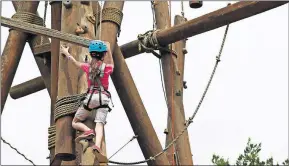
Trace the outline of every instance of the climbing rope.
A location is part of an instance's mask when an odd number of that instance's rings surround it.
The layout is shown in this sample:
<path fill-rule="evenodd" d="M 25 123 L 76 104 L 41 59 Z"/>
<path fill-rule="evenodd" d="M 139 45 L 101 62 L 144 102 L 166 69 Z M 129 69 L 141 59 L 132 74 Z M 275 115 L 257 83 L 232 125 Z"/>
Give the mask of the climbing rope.
<path fill-rule="evenodd" d="M 47 11 L 48 1 L 45 1 L 44 8 L 44 13 L 43 22 L 43 26 L 46 27 L 46 17 Z M 43 43 L 43 37 L 42 35 L 40 41 L 41 39 L 40 44 L 41 46 Z"/>
<path fill-rule="evenodd" d="M 20 153 L 18 149 L 14 147 L 8 142 L 1 137 L 1 139 L 3 142 L 3 143 L 7 144 L 10 148 L 16 151 L 17 153 L 25 158 L 25 160 L 29 161 L 32 165 L 36 166 L 33 161 L 27 158 L 24 154 Z"/>
<path fill-rule="evenodd" d="M 99 12 L 100 10 L 99 24 L 99 28 L 100 26 L 99 31 L 99 40 L 101 40 L 101 35 L 102 29 L 101 31 L 102 27 L 101 24 L 102 26 L 102 14 L 103 10 L 102 12 L 102 6 L 103 2 L 101 0 L 100 2 L 100 7 Z M 96 23 L 97 25 L 97 22 Z"/>
<path fill-rule="evenodd" d="M 138 48 L 140 52 L 143 48 L 146 53 L 151 53 L 157 57 L 157 58 L 161 58 L 161 54 L 160 56 L 155 50 L 163 51 L 171 53 L 177 57 L 177 53 L 174 51 L 170 49 L 160 46 L 157 40 L 156 35 L 157 32 L 161 30 L 149 30 L 143 34 L 139 34 L 137 38 L 138 38 L 139 43 L 138 44 Z"/>
<path fill-rule="evenodd" d="M 83 94 L 77 94 L 69 96 L 65 96 L 59 99 L 58 98 L 55 105 L 55 109 L 54 119 L 55 121 L 60 118 L 64 116 L 66 116 L 73 115 L 81 104 L 81 100 L 88 94 L 85 93 L 81 93 Z"/>
<path fill-rule="evenodd" d="M 139 136 L 136 135 L 134 136 L 124 145 L 119 149 L 111 156 L 110 155 L 109 159 L 113 157 L 115 155 L 120 151 L 127 145 Z"/>
<path fill-rule="evenodd" d="M 193 121 L 204 99 L 209 88 L 213 78 L 215 74 L 215 72 L 220 61 L 220 59 L 225 42 L 229 27 L 229 23 L 226 27 L 226 28 L 221 46 L 218 56 L 216 58 L 216 62 L 213 70 L 211 74 L 210 78 L 199 102 L 192 116 L 187 119 L 189 120 L 186 120 L 184 129 L 163 149 L 164 150 L 160 152 L 153 156 L 148 159 L 140 161 L 134 162 L 121 162 L 113 161 L 109 160 L 109 163 L 117 164 L 122 165 L 141 164 L 149 161 L 156 160 L 154 159 L 161 155 L 169 149 L 183 134 L 188 128 Z"/>
<path fill-rule="evenodd" d="M 184 16 L 185 12 L 184 14 L 184 9 L 183 0 L 181 0 L 181 13 L 182 17 L 186 17 Z"/>

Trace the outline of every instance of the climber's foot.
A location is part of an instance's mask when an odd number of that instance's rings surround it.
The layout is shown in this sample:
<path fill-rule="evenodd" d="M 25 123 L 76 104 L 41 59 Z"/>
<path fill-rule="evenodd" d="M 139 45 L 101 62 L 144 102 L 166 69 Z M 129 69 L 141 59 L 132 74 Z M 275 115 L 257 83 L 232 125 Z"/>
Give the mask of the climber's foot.
<path fill-rule="evenodd" d="M 104 155 L 99 147 L 95 145 L 93 145 L 92 147 L 93 151 L 94 149 L 95 155 L 99 163 L 108 163 L 108 160 L 106 156 Z"/>
<path fill-rule="evenodd" d="M 95 131 L 91 129 L 91 130 L 85 132 L 77 137 L 75 140 L 76 143 L 80 143 L 78 142 L 83 139 L 89 139 L 87 140 L 92 139 L 93 139 L 95 135 L 94 132 Z"/>

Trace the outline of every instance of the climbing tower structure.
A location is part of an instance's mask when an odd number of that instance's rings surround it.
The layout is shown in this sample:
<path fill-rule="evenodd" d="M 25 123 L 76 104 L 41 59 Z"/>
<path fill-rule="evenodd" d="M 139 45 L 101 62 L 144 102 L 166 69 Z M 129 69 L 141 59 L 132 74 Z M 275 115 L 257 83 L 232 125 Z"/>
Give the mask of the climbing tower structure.
<path fill-rule="evenodd" d="M 211 78 L 199 104 L 200 105 L 207 91 L 219 61 L 228 29 L 230 24 L 288 3 L 284 1 L 244 1 L 231 4 L 223 8 L 191 20 L 185 18 L 182 5 L 182 15 L 171 16 L 171 1 L 151 1 L 154 19 L 154 29 L 138 35 L 136 40 L 127 43 L 119 46 L 117 40 L 121 32 L 125 1 L 73 1 L 69 0 L 59 1 L 45 1 L 44 19 L 40 17 L 37 11 L 40 1 L 12 1 L 16 13 L 10 18 L 1 17 L 1 26 L 10 28 L 9 35 L 1 59 L 1 113 L 3 112 L 8 93 L 14 100 L 23 97 L 44 89 L 47 89 L 51 99 L 51 112 L 48 142 L 48 148 L 50 152 L 50 165 L 106 165 L 110 163 L 117 164 L 139 164 L 146 163 L 150 165 L 193 165 L 192 154 L 187 129 L 192 122 L 198 110 L 199 106 L 191 117 L 185 118 L 183 102 L 183 91 L 187 83 L 183 81 L 186 49 L 186 40 L 191 37 L 227 25 L 220 53 L 217 57 L 215 67 Z M 80 103 L 80 98 L 86 95 L 87 84 L 85 74 L 71 64 L 66 63 L 59 51 L 61 45 L 66 45 L 70 47 L 70 51 L 76 60 L 83 62 L 91 57 L 87 56 L 87 48 L 90 41 L 97 39 L 109 42 L 113 56 L 115 68 L 111 77 L 116 90 L 135 135 L 132 139 L 137 139 L 145 160 L 141 161 L 123 162 L 110 160 L 106 163 L 100 162 L 89 145 L 93 145 L 93 140 L 81 140 L 79 145 L 74 140 L 80 133 L 72 128 L 72 119 Z M 144 52 L 151 53 L 160 60 L 163 71 L 164 89 L 168 108 L 167 127 L 164 132 L 166 136 L 166 147 L 162 148 L 160 141 L 157 136 L 125 60 Z M 26 41 L 28 42 L 40 72 L 41 76 L 13 87 L 11 87 Z M 47 5 L 51 5 L 51 29 L 45 27 Z M 197 9 L 204 5 L 202 1 L 189 1 L 190 8 Z M 90 127 L 94 129 L 93 114 L 84 122 Z M 106 154 L 105 136 L 102 142 L 102 150 Z M 174 25 L 170 24 L 174 18 Z"/>

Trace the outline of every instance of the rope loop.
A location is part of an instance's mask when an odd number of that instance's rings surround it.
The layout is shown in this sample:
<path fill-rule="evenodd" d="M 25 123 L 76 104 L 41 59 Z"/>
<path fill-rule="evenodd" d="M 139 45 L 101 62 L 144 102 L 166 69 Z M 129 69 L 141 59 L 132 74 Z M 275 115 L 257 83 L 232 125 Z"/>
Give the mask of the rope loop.
<path fill-rule="evenodd" d="M 102 10 L 101 23 L 106 22 L 111 22 L 115 23 L 118 27 L 118 37 L 119 37 L 121 30 L 121 25 L 123 17 L 123 12 L 117 8 L 109 7 L 107 8 L 105 8 Z M 101 15 L 95 14 L 95 19 L 98 23 L 98 27 L 100 23 L 100 18 L 97 17 L 101 17 L 99 16 Z"/>
<path fill-rule="evenodd" d="M 150 30 L 146 32 L 143 34 L 139 34 L 137 37 L 139 41 L 139 45 L 138 46 L 140 52 L 142 49 L 147 53 L 153 53 L 157 58 L 161 58 L 161 55 L 160 55 L 154 51 L 156 50 L 168 52 L 176 56 L 177 58 L 177 54 L 174 50 L 167 48 L 169 47 L 162 47 L 159 43 L 156 36 L 158 35 L 156 35 L 160 30 L 158 29 L 156 30 Z"/>
<path fill-rule="evenodd" d="M 78 94 L 69 96 L 65 96 L 59 99 L 57 99 L 55 106 L 55 111 L 54 118 L 55 122 L 60 118 L 64 116 L 68 116 L 73 115 L 81 104 L 82 99 L 88 94 L 86 93 L 82 93 L 84 94 Z"/>
<path fill-rule="evenodd" d="M 12 19 L 28 23 L 33 24 L 40 25 L 38 26 L 43 26 L 43 19 L 39 16 L 35 14 L 28 12 L 23 11 L 19 11 L 15 13 L 12 17 Z"/>

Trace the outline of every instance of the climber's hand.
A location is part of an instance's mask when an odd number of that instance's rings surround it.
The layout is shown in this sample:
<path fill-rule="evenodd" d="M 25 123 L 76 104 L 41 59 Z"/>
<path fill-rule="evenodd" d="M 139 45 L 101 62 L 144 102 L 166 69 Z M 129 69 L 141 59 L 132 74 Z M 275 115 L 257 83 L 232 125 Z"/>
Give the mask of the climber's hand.
<path fill-rule="evenodd" d="M 62 46 L 61 44 L 60 49 L 60 53 L 67 57 L 70 55 L 69 52 L 69 47 L 67 46 Z"/>

